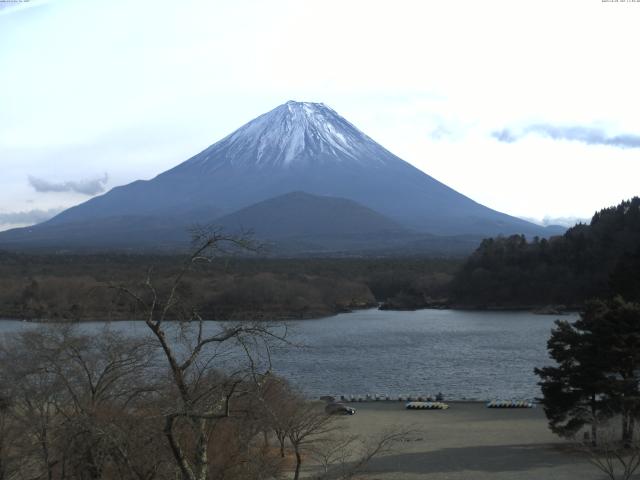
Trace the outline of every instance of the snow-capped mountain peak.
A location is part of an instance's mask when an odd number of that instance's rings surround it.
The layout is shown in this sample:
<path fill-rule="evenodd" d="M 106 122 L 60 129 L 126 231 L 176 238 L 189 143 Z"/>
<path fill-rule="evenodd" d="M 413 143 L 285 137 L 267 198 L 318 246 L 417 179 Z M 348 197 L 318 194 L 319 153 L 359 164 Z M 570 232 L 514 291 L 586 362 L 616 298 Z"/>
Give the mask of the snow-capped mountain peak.
<path fill-rule="evenodd" d="M 84 244 L 99 243 L 94 225 L 104 221 L 105 229 L 117 243 L 143 237 L 159 245 L 178 231 L 178 226 L 192 222 L 202 223 L 272 199 L 281 198 L 268 204 L 272 213 L 269 227 L 275 232 L 295 216 L 299 228 L 311 230 L 305 216 L 325 226 L 339 221 L 329 212 L 333 209 L 353 209 L 344 201 L 350 201 L 385 217 L 403 228 L 439 235 L 483 235 L 522 233 L 545 236 L 544 228 L 484 207 L 443 184 L 387 151 L 330 108 L 320 103 L 290 101 L 258 117 L 190 159 L 150 180 L 132 182 L 63 212 L 43 225 L 42 237 L 33 237 L 33 227 L 17 240 L 19 244 L 38 238 L 57 246 L 73 243 L 65 225 L 81 225 L 76 231 Z M 256 213 L 244 227 L 250 228 L 264 220 Z M 357 216 L 372 217 L 361 208 L 353 221 L 363 225 Z M 342 232 L 352 241 L 348 234 L 352 225 L 346 225 Z M 326 197 L 343 199 L 337 202 L 327 203 Z M 235 219 L 250 219 L 243 214 Z M 265 211 L 261 206 L 253 213 Z M 317 197 L 313 201 L 304 195 Z"/>
<path fill-rule="evenodd" d="M 251 121 L 185 163 L 185 167 L 196 167 L 209 171 L 217 170 L 223 166 L 239 168 L 261 168 L 274 167 L 287 169 L 295 165 L 352 162 L 373 167 L 383 165 L 391 158 L 398 159 L 380 146 L 333 110 L 322 103 L 289 101 Z"/>

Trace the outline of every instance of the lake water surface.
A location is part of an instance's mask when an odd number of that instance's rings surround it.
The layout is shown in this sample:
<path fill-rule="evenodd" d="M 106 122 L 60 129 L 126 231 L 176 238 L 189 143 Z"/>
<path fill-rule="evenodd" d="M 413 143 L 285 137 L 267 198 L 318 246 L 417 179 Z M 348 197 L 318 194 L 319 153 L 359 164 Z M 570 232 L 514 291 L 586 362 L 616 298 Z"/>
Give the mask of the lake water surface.
<path fill-rule="evenodd" d="M 556 316 L 540 315 L 524 312 L 489 312 L 446 310 L 422 310 L 409 312 L 383 311 L 372 309 L 342 314 L 321 319 L 287 322 L 289 339 L 297 346 L 285 345 L 274 348 L 272 359 L 274 371 L 287 378 L 309 396 L 354 394 L 409 395 L 444 394 L 446 399 L 531 399 L 540 395 L 532 368 L 551 364 L 545 346 Z M 30 328 L 38 328 L 38 324 L 3 319 L 0 323 L 0 334 Z M 116 322 L 112 327 L 137 335 L 146 334 L 146 326 L 141 322 Z M 98 331 L 105 323 L 93 322 L 80 326 L 89 331 Z M 577 315 L 565 315 L 563 319 L 574 321 Z"/>

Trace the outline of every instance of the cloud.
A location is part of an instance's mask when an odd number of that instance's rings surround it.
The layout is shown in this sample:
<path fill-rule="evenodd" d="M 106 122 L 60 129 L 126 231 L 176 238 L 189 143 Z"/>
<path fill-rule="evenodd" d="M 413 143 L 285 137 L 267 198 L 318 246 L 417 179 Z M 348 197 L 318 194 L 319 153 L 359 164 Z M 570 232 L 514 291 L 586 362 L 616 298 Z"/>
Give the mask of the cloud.
<path fill-rule="evenodd" d="M 512 143 L 518 139 L 518 137 L 513 134 L 513 132 L 506 128 L 499 131 L 494 131 L 491 135 L 499 141 L 501 142 L 508 143 Z"/>
<path fill-rule="evenodd" d="M 0 225 L 24 225 L 40 223 L 49 219 L 61 212 L 63 208 L 55 208 L 46 210 L 36 209 L 27 211 L 0 213 Z"/>
<path fill-rule="evenodd" d="M 559 217 L 554 217 L 547 215 L 541 219 L 537 218 L 529 217 L 519 217 L 530 222 L 543 226 L 548 226 L 557 225 L 569 228 L 579 223 L 584 223 L 589 224 L 591 219 L 587 218 L 573 216 Z"/>
<path fill-rule="evenodd" d="M 92 179 L 76 181 L 52 182 L 29 175 L 28 178 L 29 183 L 36 191 L 41 193 L 50 192 L 73 192 L 85 195 L 92 196 L 104 192 L 108 180 L 108 176 L 105 172 L 104 177 Z"/>
<path fill-rule="evenodd" d="M 497 131 L 492 132 L 492 136 L 501 142 L 508 143 L 512 143 L 532 133 L 536 134 L 556 140 L 564 140 L 575 141 L 590 145 L 602 145 L 625 149 L 630 148 L 640 148 L 640 135 L 625 134 L 609 136 L 604 130 L 597 128 L 578 126 L 558 126 L 547 124 L 535 124 L 530 125 L 519 131 L 515 131 L 507 128 Z"/>
<path fill-rule="evenodd" d="M 32 1 L 16 1 L 0 2 L 0 15 L 9 14 L 30 8 L 42 5 L 47 3 L 51 0 L 42 0 L 36 1 L 30 0 Z"/>
<path fill-rule="evenodd" d="M 429 135 L 430 135 L 431 139 L 436 140 L 440 140 L 444 138 L 452 136 L 453 132 L 448 128 L 442 125 L 439 125 L 438 127 L 431 131 Z"/>

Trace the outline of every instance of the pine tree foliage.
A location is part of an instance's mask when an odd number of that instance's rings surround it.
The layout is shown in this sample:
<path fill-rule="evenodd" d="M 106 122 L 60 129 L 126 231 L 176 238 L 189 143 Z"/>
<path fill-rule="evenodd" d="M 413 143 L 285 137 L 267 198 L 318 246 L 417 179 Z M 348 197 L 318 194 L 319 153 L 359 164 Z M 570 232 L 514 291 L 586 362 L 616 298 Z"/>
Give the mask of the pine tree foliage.
<path fill-rule="evenodd" d="M 534 369 L 541 380 L 539 384 L 543 394 L 542 402 L 551 430 L 562 436 L 572 437 L 586 425 L 591 425 L 593 441 L 597 438 L 596 426 L 615 416 L 622 420 L 622 441 L 628 443 L 632 441 L 635 422 L 640 416 L 640 304 L 624 301 L 620 296 L 610 301 L 594 300 L 589 302 L 580 319 L 573 323 L 558 320 L 548 342 L 548 352 L 557 365 Z"/>
<path fill-rule="evenodd" d="M 616 294 L 623 294 L 627 300 L 640 300 L 640 229 L 640 197 L 635 197 L 614 207 L 603 209 L 594 215 L 589 225 L 579 224 L 570 229 L 562 236 L 545 239 L 534 238 L 530 241 L 521 235 L 485 239 L 457 274 L 452 287 L 452 295 L 456 303 L 489 306 L 521 306 L 555 304 L 582 306 L 587 299 L 595 297 L 612 297 Z"/>

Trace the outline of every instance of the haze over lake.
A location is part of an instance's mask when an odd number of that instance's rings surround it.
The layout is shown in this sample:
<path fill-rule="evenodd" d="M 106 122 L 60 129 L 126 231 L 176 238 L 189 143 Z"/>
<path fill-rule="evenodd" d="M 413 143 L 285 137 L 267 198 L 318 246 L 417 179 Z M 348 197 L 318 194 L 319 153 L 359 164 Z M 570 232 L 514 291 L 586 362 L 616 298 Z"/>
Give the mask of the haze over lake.
<path fill-rule="evenodd" d="M 351 394 L 414 395 L 443 393 L 447 399 L 485 399 L 500 398 L 531 399 L 540 395 L 533 372 L 534 367 L 550 364 L 546 349 L 546 343 L 556 316 L 534 314 L 527 312 L 501 312 L 444 310 L 386 311 L 370 309 L 313 320 L 286 322 L 289 340 L 296 345 L 285 345 L 274 348 L 272 360 L 274 371 L 287 378 L 309 396 Z M 0 322 L 0 333 L 6 333 L 27 328 L 37 328 L 37 324 L 7 320 Z M 146 326 L 141 322 L 118 322 L 112 324 L 114 328 L 137 334 L 147 334 Z M 80 328 L 96 332 L 104 326 L 104 322 L 81 323 Z M 561 317 L 570 321 L 577 320 L 576 314 Z"/>

